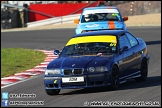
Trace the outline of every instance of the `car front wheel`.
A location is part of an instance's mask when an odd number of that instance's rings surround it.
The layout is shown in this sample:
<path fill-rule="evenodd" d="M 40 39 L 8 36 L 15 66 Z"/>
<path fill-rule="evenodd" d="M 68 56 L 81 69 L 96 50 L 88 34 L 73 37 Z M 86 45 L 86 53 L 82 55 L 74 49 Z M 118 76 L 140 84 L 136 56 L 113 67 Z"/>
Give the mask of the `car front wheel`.
<path fill-rule="evenodd" d="M 140 68 L 141 73 L 141 77 L 137 78 L 136 81 L 145 81 L 147 79 L 148 71 L 147 59 L 143 59 L 141 65 L 141 70 Z"/>
<path fill-rule="evenodd" d="M 53 90 L 54 89 L 50 90 L 52 89 L 47 89 L 45 90 L 48 95 L 55 95 L 59 94 L 60 90 L 61 89 Z"/>
<path fill-rule="evenodd" d="M 119 84 L 119 71 L 117 66 L 113 66 L 111 76 L 111 90 L 116 90 L 119 86 L 120 82 Z"/>

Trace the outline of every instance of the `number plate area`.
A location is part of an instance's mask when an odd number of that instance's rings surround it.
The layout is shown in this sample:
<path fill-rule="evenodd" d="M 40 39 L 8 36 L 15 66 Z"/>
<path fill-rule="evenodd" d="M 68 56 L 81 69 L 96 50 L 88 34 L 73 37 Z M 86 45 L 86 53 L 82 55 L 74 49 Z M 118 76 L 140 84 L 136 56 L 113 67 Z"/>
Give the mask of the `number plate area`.
<path fill-rule="evenodd" d="M 84 82 L 84 77 L 65 77 L 67 78 L 62 78 L 62 82 L 64 83 L 75 82 Z"/>

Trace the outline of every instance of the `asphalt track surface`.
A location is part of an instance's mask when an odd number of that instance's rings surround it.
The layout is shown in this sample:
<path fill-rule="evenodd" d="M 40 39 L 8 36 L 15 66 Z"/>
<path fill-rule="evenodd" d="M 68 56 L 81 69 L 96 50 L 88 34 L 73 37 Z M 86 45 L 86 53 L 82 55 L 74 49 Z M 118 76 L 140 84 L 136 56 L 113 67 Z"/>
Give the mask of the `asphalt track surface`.
<path fill-rule="evenodd" d="M 10 94 L 18 94 L 22 93 L 27 94 L 35 94 L 36 98 L 9 98 L 9 101 L 31 101 L 35 102 L 42 101 L 44 105 L 9 105 L 15 107 L 44 107 L 42 106 L 49 107 L 79 107 L 90 106 L 90 102 L 100 102 L 104 103 L 113 102 L 117 105 L 124 103 L 130 103 L 147 105 L 151 106 L 155 103 L 159 103 L 159 108 L 161 105 L 161 27 L 128 27 L 129 31 L 135 35 L 144 39 L 148 47 L 149 55 L 150 55 L 149 70 L 148 77 L 147 81 L 143 82 L 135 82 L 133 79 L 123 84 L 121 84 L 119 89 L 115 91 L 110 91 L 103 87 L 94 88 L 90 89 L 67 89 L 61 90 L 60 95 L 50 96 L 45 93 L 43 82 L 43 75 L 40 75 L 34 78 L 28 80 L 5 88 L 1 88 L 1 92 L 7 92 Z M 23 31 L 5 32 L 1 32 L 1 48 L 14 48 L 12 47 L 35 49 L 43 50 L 47 50 L 62 49 L 65 44 L 70 37 L 74 35 L 74 28 L 70 29 L 59 29 L 41 30 Z"/>

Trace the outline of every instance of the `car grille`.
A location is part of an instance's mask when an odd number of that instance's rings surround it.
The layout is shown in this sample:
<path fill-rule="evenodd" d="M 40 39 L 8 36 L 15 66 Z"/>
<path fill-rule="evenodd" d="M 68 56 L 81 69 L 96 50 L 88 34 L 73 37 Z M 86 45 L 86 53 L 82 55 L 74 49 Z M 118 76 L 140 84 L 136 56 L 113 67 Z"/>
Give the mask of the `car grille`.
<path fill-rule="evenodd" d="M 84 69 L 80 68 L 76 68 L 78 69 L 64 69 L 62 70 L 64 74 L 65 75 L 78 75 L 83 74 Z"/>

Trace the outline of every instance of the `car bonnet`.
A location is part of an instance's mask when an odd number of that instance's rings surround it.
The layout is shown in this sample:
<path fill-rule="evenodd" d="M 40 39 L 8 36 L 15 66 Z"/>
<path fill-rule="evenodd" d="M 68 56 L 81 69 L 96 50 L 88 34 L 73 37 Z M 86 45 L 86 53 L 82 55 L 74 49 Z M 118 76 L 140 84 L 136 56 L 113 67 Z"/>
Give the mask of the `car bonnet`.
<path fill-rule="evenodd" d="M 117 21 L 105 21 L 107 22 L 103 21 L 102 22 L 98 22 L 84 23 L 78 25 L 78 29 L 79 28 L 83 30 L 95 30 L 110 29 L 122 29 L 124 25 L 123 26 L 123 22 Z"/>
<path fill-rule="evenodd" d="M 56 68 L 83 68 L 89 66 L 104 66 L 107 62 L 111 60 L 112 55 L 103 56 L 91 55 L 91 56 L 89 55 L 87 56 L 68 56 L 57 58 L 48 64 L 47 69 Z"/>
<path fill-rule="evenodd" d="M 102 66 L 103 65 L 110 60 L 110 56 L 112 57 L 112 55 L 101 56 L 96 55 L 92 54 L 94 55 L 80 55 L 62 56 L 54 60 L 48 64 L 47 68 L 55 68 L 70 67 L 74 65 L 74 63 L 76 67 L 85 67 L 89 65 L 89 64 L 93 66 L 93 65 L 96 66 L 100 66 L 98 65 Z M 84 36 L 71 38 L 67 43 L 66 46 L 67 46 L 80 43 L 97 42 L 109 42 L 113 45 L 117 45 L 115 44 L 117 43 L 116 36 L 110 35 L 97 35 L 95 36 Z"/>

